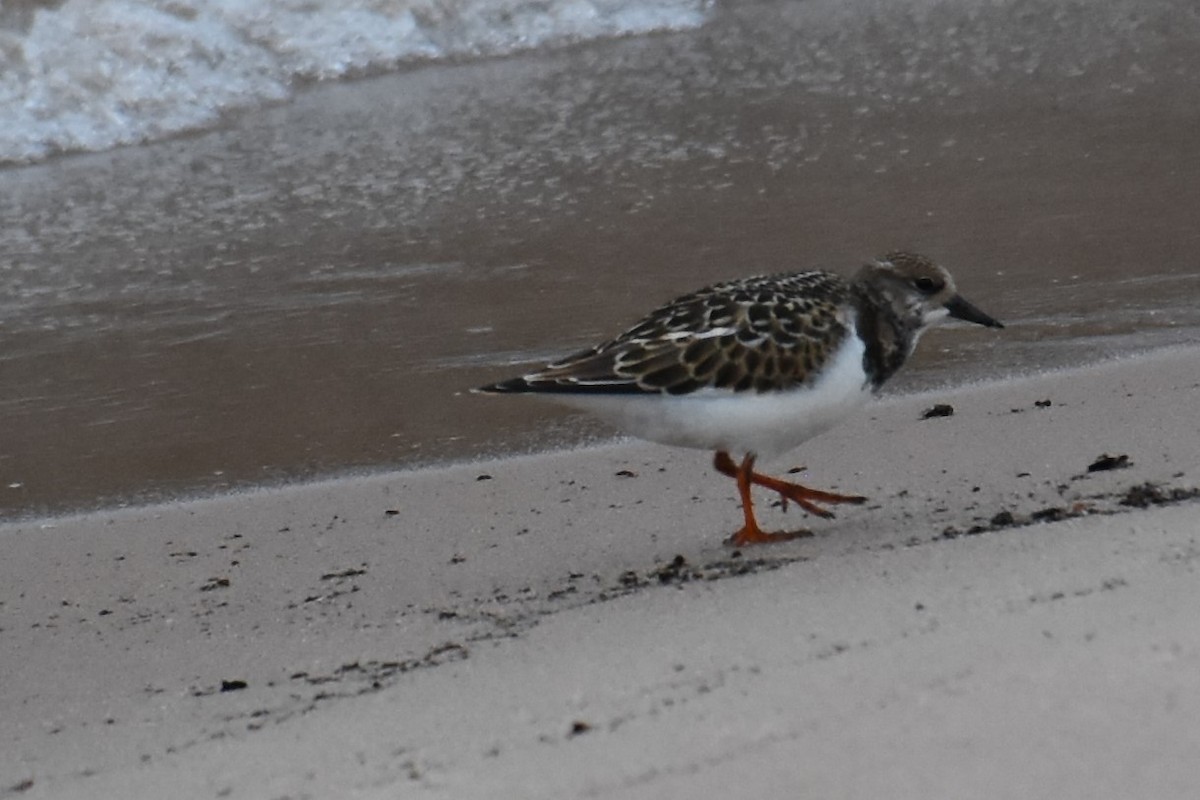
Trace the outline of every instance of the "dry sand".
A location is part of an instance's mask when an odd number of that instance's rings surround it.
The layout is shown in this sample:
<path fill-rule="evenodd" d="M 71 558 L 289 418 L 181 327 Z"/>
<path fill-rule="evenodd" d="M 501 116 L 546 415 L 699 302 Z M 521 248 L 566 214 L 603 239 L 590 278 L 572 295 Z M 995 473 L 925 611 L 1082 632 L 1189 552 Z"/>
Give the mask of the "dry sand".
<path fill-rule="evenodd" d="M 825 522 L 762 507 L 771 526 L 810 524 L 815 537 L 734 553 L 720 543 L 740 519 L 732 483 L 710 472 L 707 454 L 629 443 L 0 527 L 0 796 L 83 798 L 633 798 L 666 797 L 1010 798 L 1195 797 L 1200 791 L 1200 508 L 1200 350 L 1188 348 L 1071 372 L 883 400 L 773 468 L 806 464 L 811 485 L 867 493 L 873 501 Z M 953 405 L 953 416 L 921 419 L 935 402 Z M 1114 456 L 1111 470 L 1086 471 L 1103 454 Z"/>

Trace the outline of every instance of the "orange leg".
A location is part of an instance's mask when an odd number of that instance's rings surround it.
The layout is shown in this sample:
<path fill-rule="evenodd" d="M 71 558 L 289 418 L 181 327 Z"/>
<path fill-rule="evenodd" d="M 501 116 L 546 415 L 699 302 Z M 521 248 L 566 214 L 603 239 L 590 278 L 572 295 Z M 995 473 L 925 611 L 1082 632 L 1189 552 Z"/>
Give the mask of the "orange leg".
<path fill-rule="evenodd" d="M 825 518 L 833 517 L 833 513 L 815 503 L 863 503 L 867 498 L 854 495 L 843 495 L 816 490 L 752 471 L 755 457 L 752 453 L 745 456 L 739 467 L 725 450 L 715 453 L 714 466 L 718 471 L 736 479 L 741 497 L 745 519 L 744 527 L 732 536 L 729 542 L 735 546 L 789 540 L 807 534 L 803 532 L 764 533 L 759 527 L 753 512 L 750 484 L 757 484 L 776 492 L 782 497 L 785 510 L 788 501 L 794 501 L 810 513 Z"/>

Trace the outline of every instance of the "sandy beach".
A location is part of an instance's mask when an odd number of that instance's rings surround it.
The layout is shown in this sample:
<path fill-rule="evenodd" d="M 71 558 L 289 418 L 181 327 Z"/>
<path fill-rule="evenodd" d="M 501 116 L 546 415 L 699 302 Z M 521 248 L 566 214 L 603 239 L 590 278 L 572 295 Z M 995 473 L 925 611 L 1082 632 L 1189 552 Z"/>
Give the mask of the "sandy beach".
<path fill-rule="evenodd" d="M 0 170 L 0 798 L 367 798 L 788 798 L 1172 799 L 1200 797 L 1200 299 L 1196 215 L 1200 202 L 1200 15 L 1180 0 L 911 0 L 900 2 L 725 0 L 659 33 L 563 41 L 498 58 L 455 56 L 425 65 L 390 63 L 241 107 L 190 133 Z M 871 500 L 822 521 L 757 500 L 766 529 L 811 528 L 812 537 L 736 552 L 722 543 L 741 521 L 734 484 L 711 470 L 711 454 L 616 440 L 595 422 L 521 398 L 480 398 L 466 390 L 616 334 L 654 304 L 714 280 L 821 266 L 843 272 L 896 247 L 929 254 L 952 271 L 962 292 L 1008 327 L 932 331 L 882 400 L 765 470 Z M 47 0 L 0 11 L 0 62 L 27 84 L 68 90 L 60 107 L 5 101 L 45 122 L 74 109 L 72 87 L 100 86 L 100 100 L 128 103 L 106 77 L 176 60 L 151 31 L 107 24 L 119 63 L 87 55 L 100 41 L 53 22 L 94 10 Z M 190 43 L 207 29 L 178 4 L 150 4 L 199 65 L 254 66 Z M 37 69 L 39 30 L 72 52 L 80 70 L 59 81 Z M 442 33 L 495 30 L 470 2 L 449 2 L 462 16 Z M 333 35 L 318 15 L 344 3 L 292 4 L 299 22 Z M 574 16 L 588 2 L 515 3 Z"/>
<path fill-rule="evenodd" d="M 813 537 L 735 553 L 721 544 L 740 516 L 731 482 L 711 472 L 707 454 L 631 442 L 9 525 L 1 528 L 0 796 L 28 798 L 637 798 L 734 797 L 1185 798 L 1200 790 L 1200 581 L 1200 425 L 1200 349 L 1190 348 L 1020 379 L 886 398 L 771 468 L 805 467 L 809 484 L 869 494 L 871 501 L 823 522 L 762 504 L 767 525 L 812 528 Z M 953 415 L 922 418 L 936 403 L 952 406 Z M 479 398 L 481 415 L 505 400 Z"/>

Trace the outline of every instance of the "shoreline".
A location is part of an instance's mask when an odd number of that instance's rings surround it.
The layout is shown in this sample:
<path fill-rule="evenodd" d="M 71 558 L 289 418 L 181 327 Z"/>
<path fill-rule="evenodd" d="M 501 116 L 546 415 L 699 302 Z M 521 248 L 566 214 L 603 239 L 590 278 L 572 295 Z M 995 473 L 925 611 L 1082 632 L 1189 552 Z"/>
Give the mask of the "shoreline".
<path fill-rule="evenodd" d="M 707 454 L 629 442 L 66 517 L 0 525 L 2 606 L 0 797 L 265 797 L 684 797 L 717 787 L 764 796 L 888 796 L 1093 797 L 1117 786 L 1126 796 L 1186 797 L 1200 784 L 1200 742 L 1191 723 L 1200 707 L 1200 636 L 1186 611 L 1200 598 L 1195 582 L 1200 433 L 1194 422 L 1200 347 L 1037 376 L 885 398 L 770 468 L 804 462 L 806 484 L 865 493 L 872 499 L 827 521 L 786 514 L 758 497 L 765 526 L 806 525 L 815 536 L 735 553 L 721 543 L 740 517 L 732 484 L 711 471 Z M 934 400 L 954 406 L 952 416 L 921 419 Z"/>
<path fill-rule="evenodd" d="M 650 306 L 711 282 L 757 273 L 824 267 L 848 272 L 864 260 L 899 247 L 927 253 L 951 269 L 964 293 L 1000 319 L 1019 320 L 995 347 L 988 331 L 925 339 L 919 357 L 931 372 L 1002 371 L 1198 337 L 1200 310 L 1194 242 L 1195 183 L 1180 165 L 1196 164 L 1200 29 L 1169 0 L 1140 4 L 1135 25 L 1122 2 L 1084 8 L 1037 0 L 1014 16 L 1010 4 L 807 4 L 723 2 L 702 30 L 594 42 L 483 63 L 468 62 L 319 87 L 205 134 L 0 171 L 0 212 L 13 223 L 0 231 L 5 379 L 0 397 L 0 512 L 94 505 L 94 500 L 258 483 L 374 465 L 444 461 L 511 443 L 562 441 L 577 421 L 517 409 L 493 418 L 455 391 L 504 376 L 507 364 L 583 347 L 620 331 Z"/>
<path fill-rule="evenodd" d="M 423 463 L 347 467 L 344 471 L 299 478 L 280 478 L 275 482 L 253 483 L 227 488 L 188 490 L 151 497 L 144 501 L 133 498 L 87 507 L 68 508 L 44 513 L 33 511 L 20 515 L 0 516 L 0 527 L 54 522 L 104 514 L 133 513 L 266 493 L 292 491 L 388 478 L 413 473 L 468 468 L 519 459 L 533 459 L 638 444 L 639 440 L 602 425 L 602 431 L 576 443 L 556 443 L 545 448 L 535 445 L 529 450 L 484 453 L 473 457 L 436 459 Z M 959 390 L 1007 386 L 1054 376 L 1098 369 L 1144 359 L 1166 358 L 1192 349 L 1192 345 L 1170 344 L 1146 349 L 1107 354 L 1078 366 L 1046 365 L 1028 372 L 1012 373 L 992 378 L 974 377 L 965 381 L 956 381 L 943 374 L 944 381 L 935 385 L 910 386 L 909 376 L 901 373 L 895 391 L 890 387 L 884 394 L 869 401 L 858 417 L 880 404 L 927 398 L 931 401 L 938 395 Z M 540 408 L 546 415 L 567 415 L 587 423 L 591 418 L 585 413 L 571 411 L 544 399 L 529 397 L 515 400 L 530 407 L 530 417 L 536 417 Z M 495 398 L 481 398 L 481 402 L 496 402 Z M 660 447 L 686 453 L 687 449 Z"/>

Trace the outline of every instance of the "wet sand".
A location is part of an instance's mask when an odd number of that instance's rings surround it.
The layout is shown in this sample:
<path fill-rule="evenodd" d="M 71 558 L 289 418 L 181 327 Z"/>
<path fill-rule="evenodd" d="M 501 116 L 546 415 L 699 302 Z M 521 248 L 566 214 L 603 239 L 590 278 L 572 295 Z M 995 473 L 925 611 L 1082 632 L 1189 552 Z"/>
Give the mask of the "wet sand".
<path fill-rule="evenodd" d="M 620 330 L 649 306 L 709 281 L 756 272 L 823 266 L 849 271 L 867 257 L 901 246 L 927 252 L 954 269 L 967 296 L 1011 325 L 1002 339 L 964 330 L 931 335 L 897 391 L 1078 363 L 1193 339 L 1200 328 L 1197 209 L 1200 205 L 1200 22 L 1184 3 L 1020 4 L 739 3 L 724 4 L 700 31 L 595 44 L 489 62 L 442 66 L 307 91 L 294 104 L 231 120 L 223 130 L 182 140 L 0 171 L 1 368 L 0 515 L 12 517 L 518 451 L 607 437 L 610 432 L 567 415 L 535 413 L 520 405 L 482 407 L 463 390 Z"/>
<path fill-rule="evenodd" d="M 720 544 L 740 518 L 732 483 L 710 471 L 708 454 L 625 443 L 1 527 L 0 796 L 28 798 L 163 797 L 527 798 L 760 797 L 1192 798 L 1200 786 L 1198 564 L 1200 350 L 1191 348 L 1079 370 L 884 400 L 797 452 L 813 485 L 866 493 L 872 501 L 825 522 L 761 505 L 769 526 L 812 525 L 814 537 L 735 553 Z M 952 416 L 921 418 L 935 402 L 953 406 Z"/>

